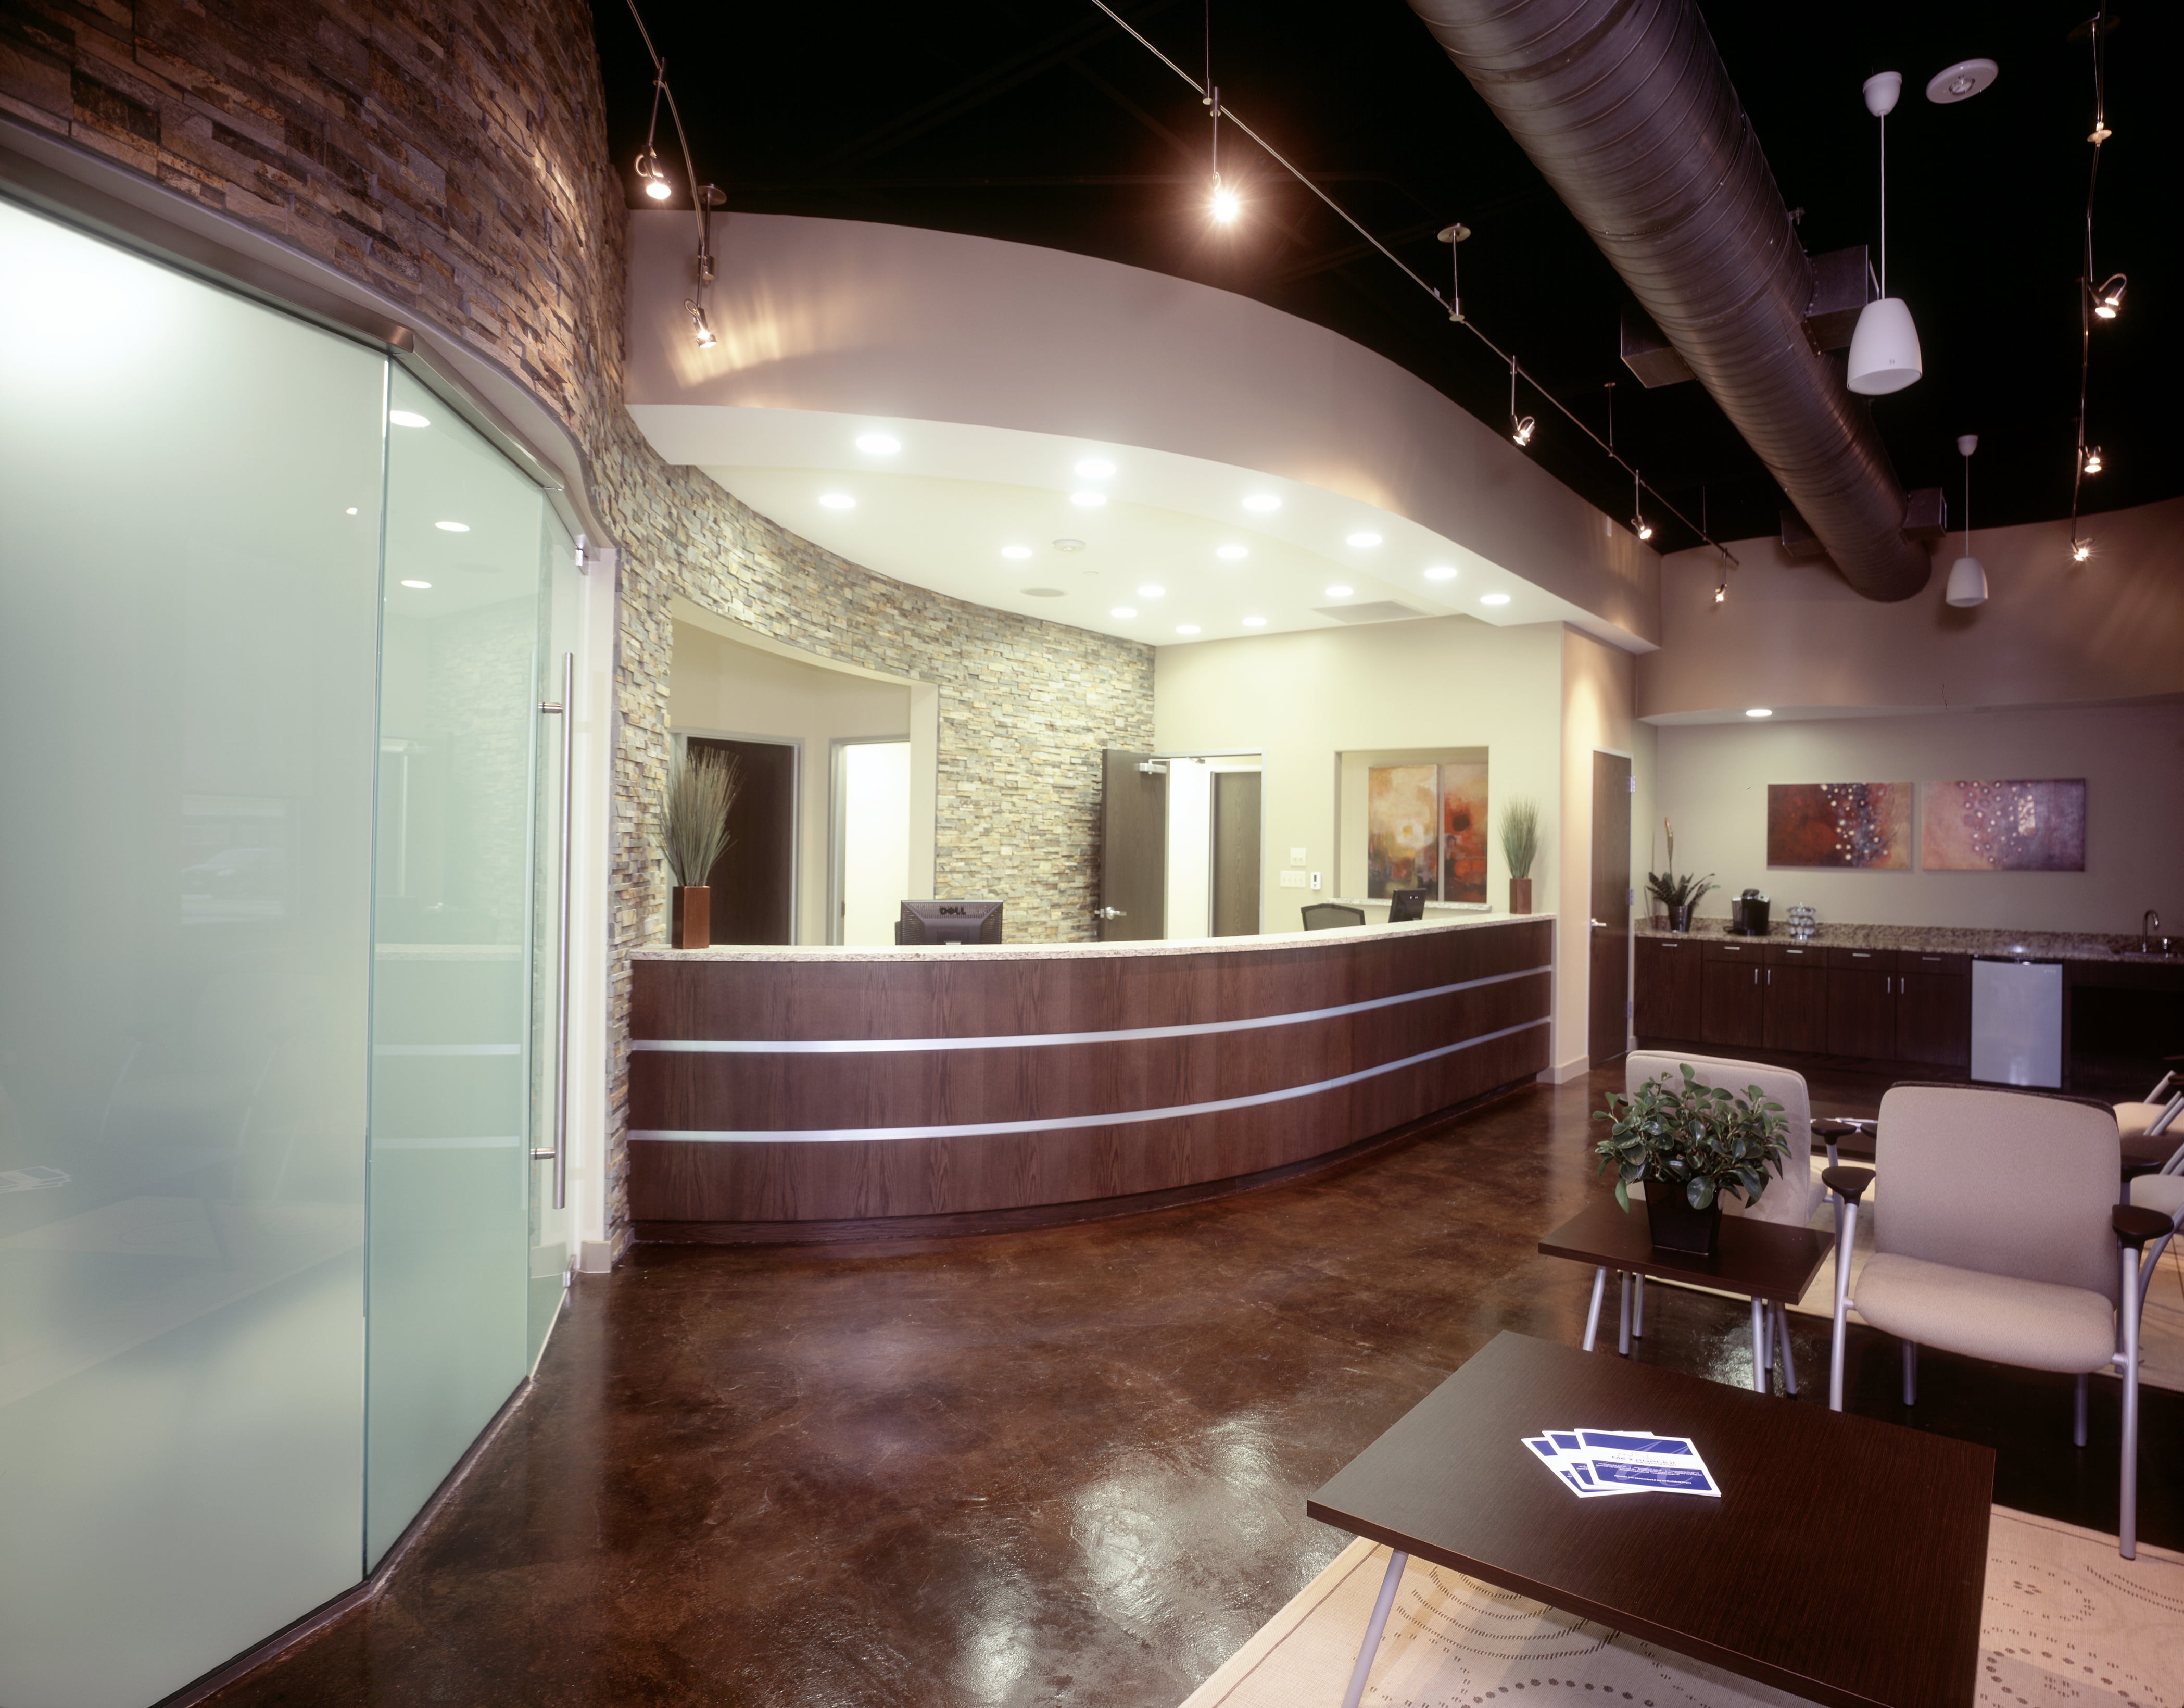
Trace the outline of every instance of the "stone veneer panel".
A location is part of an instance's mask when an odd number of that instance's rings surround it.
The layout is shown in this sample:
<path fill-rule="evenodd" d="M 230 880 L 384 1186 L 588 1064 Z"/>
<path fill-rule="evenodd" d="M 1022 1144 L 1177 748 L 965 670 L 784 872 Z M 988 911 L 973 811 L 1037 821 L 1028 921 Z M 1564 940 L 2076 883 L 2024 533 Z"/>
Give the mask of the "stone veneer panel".
<path fill-rule="evenodd" d="M 1078 940 L 1092 935 L 1100 747 L 1152 745 L 1152 650 L 1141 645 L 950 600 L 876 575 L 777 527 L 694 469 L 666 466 L 637 432 L 622 406 L 627 220 L 619 181 L 607 156 L 604 103 L 588 10 L 579 0 L 261 0 L 255 4 L 163 0 L 0 0 L 0 109 L 267 232 L 376 290 L 514 375 L 571 429 L 588 459 L 593 498 L 621 550 L 610 952 L 608 1233 L 618 1248 L 627 1240 L 626 1130 L 628 954 L 657 936 L 666 887 L 653 837 L 665 769 L 671 599 L 678 593 L 738 623 L 820 655 L 939 687 L 937 888 L 1007 899 L 1011 936 Z"/>

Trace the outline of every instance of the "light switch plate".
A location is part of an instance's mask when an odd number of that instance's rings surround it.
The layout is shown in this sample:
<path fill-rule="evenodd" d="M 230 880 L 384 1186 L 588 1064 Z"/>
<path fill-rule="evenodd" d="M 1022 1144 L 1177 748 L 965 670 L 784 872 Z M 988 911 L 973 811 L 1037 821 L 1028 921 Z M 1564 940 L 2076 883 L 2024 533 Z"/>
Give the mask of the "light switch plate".
<path fill-rule="evenodd" d="M 1307 888 L 1307 874 L 1303 871 L 1285 869 L 1279 872 L 1279 876 L 1280 887 L 1290 888 Z"/>
<path fill-rule="evenodd" d="M 1290 851 L 1290 865 L 1294 868 L 1302 868 L 1307 864 L 1308 851 L 1304 847 L 1292 847 Z"/>
<path fill-rule="evenodd" d="M 1310 889 L 1316 891 L 1322 888 L 1322 874 L 1316 871 L 1310 874 Z"/>

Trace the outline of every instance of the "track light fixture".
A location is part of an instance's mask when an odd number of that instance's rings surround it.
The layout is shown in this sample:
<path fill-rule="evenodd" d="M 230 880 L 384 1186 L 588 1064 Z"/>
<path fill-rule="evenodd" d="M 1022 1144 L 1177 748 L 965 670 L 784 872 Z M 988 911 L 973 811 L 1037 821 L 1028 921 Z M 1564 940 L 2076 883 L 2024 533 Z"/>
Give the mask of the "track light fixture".
<path fill-rule="evenodd" d="M 1640 541 L 1649 541 L 1652 536 L 1653 530 L 1642 514 L 1642 481 L 1638 471 L 1633 468 L 1634 492 L 1634 513 L 1631 522 L 1632 532 Z"/>
<path fill-rule="evenodd" d="M 2086 540 L 2073 539 L 2070 554 L 2073 562 L 2083 562 L 2089 559 L 2091 553 L 2090 543 Z"/>
<path fill-rule="evenodd" d="M 695 340 L 700 348 L 710 349 L 716 345 L 717 338 L 710 328 L 703 307 L 692 299 L 686 299 L 683 305 L 692 321 Z"/>
<path fill-rule="evenodd" d="M 1719 583 L 1713 595 L 1713 604 L 1718 606 L 1725 604 L 1726 592 L 1726 582 L 1725 578 Z"/>
<path fill-rule="evenodd" d="M 664 60 L 655 58 L 655 92 L 645 147 L 635 161 L 636 176 L 644 182 L 644 193 L 654 201 L 666 201 L 673 193 L 655 147 L 657 119 L 662 96 L 666 88 L 664 72 Z"/>
<path fill-rule="evenodd" d="M 1514 443 L 1521 448 L 1528 445 L 1535 429 L 1535 418 L 1529 415 L 1519 416 L 1517 411 L 1516 395 L 1518 366 L 1515 357 L 1509 358 L 1510 378 L 1510 405 L 1511 436 Z"/>
<path fill-rule="evenodd" d="M 1448 309 L 1450 321 L 1459 322 L 1463 321 L 1460 292 L 1460 266 L 1456 248 L 1472 235 L 1469 228 L 1459 221 L 1445 227 L 1437 233 L 1438 241 L 1449 244 L 1451 249 L 1451 280 Z"/>
<path fill-rule="evenodd" d="M 2118 317 L 2128 281 L 2125 275 L 2118 274 L 2112 276 L 2097 289 L 2092 312 L 2096 317 L 2103 320 L 2113 320 Z"/>
<path fill-rule="evenodd" d="M 628 0 L 629 9 L 655 69 L 654 98 L 645 147 L 636 159 L 635 169 L 649 198 L 665 203 L 673 192 L 655 147 L 658 114 L 663 98 L 676 127 L 692 190 L 693 211 L 699 237 L 694 268 L 696 289 L 694 296 L 683 301 L 695 341 L 701 349 L 712 349 L 719 341 L 708 323 L 705 308 L 705 293 L 715 280 L 715 263 L 709 243 L 711 211 L 724 204 L 727 197 L 715 184 L 699 184 L 677 103 L 665 75 L 665 62 L 655 47 L 634 0 Z"/>
<path fill-rule="evenodd" d="M 1205 80 L 1201 88 L 1201 103 L 1209 109 L 1212 126 L 1210 159 L 1211 190 L 1208 205 L 1209 215 L 1217 225 L 1233 226 L 1240 214 L 1241 202 L 1235 192 L 1223 184 L 1219 167 L 1218 148 L 1222 110 L 1219 89 L 1212 80 L 1212 45 L 1211 0 L 1207 0 L 1204 8 L 1205 49 Z"/>
<path fill-rule="evenodd" d="M 2095 445 L 2086 448 L 2081 454 L 2081 465 L 2083 473 L 2089 476 L 2097 475 L 2103 472 L 2104 462 L 2100 446 Z"/>

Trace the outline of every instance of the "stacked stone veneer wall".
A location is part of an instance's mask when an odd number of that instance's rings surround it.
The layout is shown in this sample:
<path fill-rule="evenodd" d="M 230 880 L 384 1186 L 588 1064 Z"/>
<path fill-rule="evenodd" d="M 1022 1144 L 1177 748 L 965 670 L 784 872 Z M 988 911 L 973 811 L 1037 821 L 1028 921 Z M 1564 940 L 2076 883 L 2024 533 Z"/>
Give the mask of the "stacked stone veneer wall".
<path fill-rule="evenodd" d="M 1006 898 L 1012 935 L 1066 941 L 1092 933 L 1100 748 L 1151 745 L 1152 670 L 1150 648 L 943 598 L 865 571 L 761 517 L 694 469 L 666 466 L 636 431 L 622 406 L 627 220 L 619 181 L 607 158 L 603 98 L 588 10 L 579 0 L 367 0 L 80 7 L 54 0 L 0 0 L 0 111 L 153 177 L 172 191 L 254 225 L 380 292 L 514 375 L 571 428 L 588 458 L 593 499 L 621 550 L 610 936 L 609 1236 L 625 1242 L 627 951 L 656 938 L 666 893 L 654 836 L 665 766 L 671 598 L 678 593 L 744 626 L 816 654 L 939 685 L 938 889 Z"/>

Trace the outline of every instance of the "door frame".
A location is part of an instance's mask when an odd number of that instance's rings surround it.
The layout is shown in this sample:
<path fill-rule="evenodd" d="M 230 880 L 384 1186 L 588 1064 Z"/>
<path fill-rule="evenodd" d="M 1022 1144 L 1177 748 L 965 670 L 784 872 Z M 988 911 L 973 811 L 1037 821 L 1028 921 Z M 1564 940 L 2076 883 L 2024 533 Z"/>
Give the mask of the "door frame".
<path fill-rule="evenodd" d="M 688 738 L 789 747 L 794 751 L 790 817 L 792 836 L 790 876 L 791 946 L 802 944 L 800 909 L 802 883 L 805 738 L 694 727 L 670 727 L 671 752 L 686 756 Z"/>
<path fill-rule="evenodd" d="M 825 944 L 834 946 L 842 944 L 842 919 L 844 903 L 843 870 L 844 857 L 845 773 L 843 762 L 844 750 L 850 746 L 898 744 L 911 747 L 911 735 L 905 734 L 831 738 L 829 745 L 829 801 L 827 836 L 828 855 Z M 914 823 L 906 839 L 911 847 L 912 865 L 916 863 Z M 915 751 L 912 748 L 912 789 L 915 793 Z"/>

